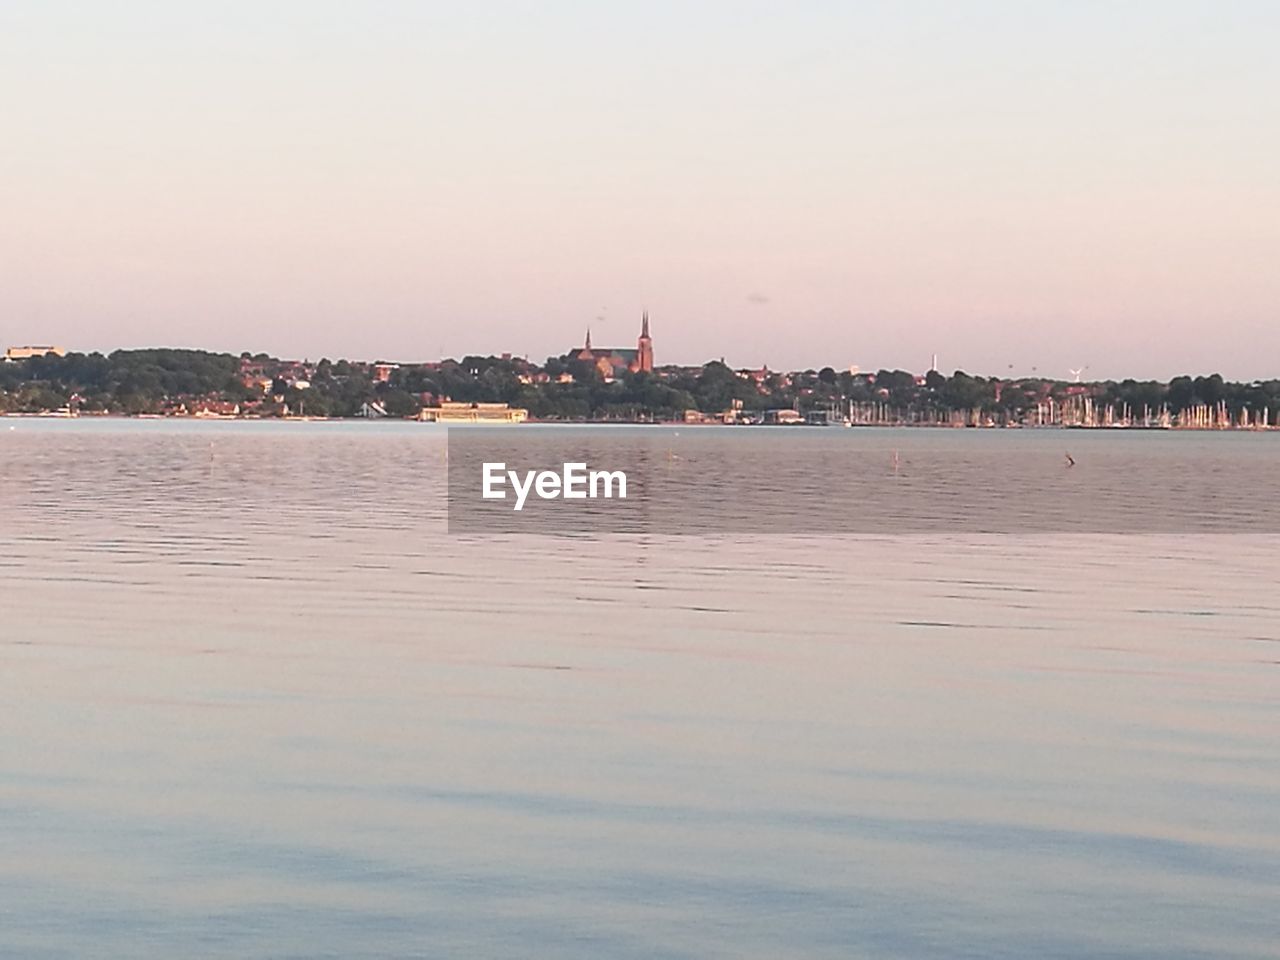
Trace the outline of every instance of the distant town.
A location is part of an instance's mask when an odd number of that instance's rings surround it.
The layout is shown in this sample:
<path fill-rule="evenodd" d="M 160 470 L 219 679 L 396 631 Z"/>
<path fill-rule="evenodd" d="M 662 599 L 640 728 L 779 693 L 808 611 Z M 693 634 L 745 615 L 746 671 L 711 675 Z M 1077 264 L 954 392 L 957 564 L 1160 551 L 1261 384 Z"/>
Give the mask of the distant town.
<path fill-rule="evenodd" d="M 934 367 L 921 372 L 899 370 L 734 368 L 717 359 L 699 366 L 656 364 L 648 314 L 644 314 L 635 347 L 598 347 L 587 328 L 582 344 L 540 363 L 506 353 L 427 362 L 280 359 L 259 353 L 232 354 L 180 349 L 119 350 L 109 354 L 77 352 L 53 345 L 9 347 L 0 363 L 0 414 L 8 416 L 112 416 L 253 419 L 397 418 L 448 423 L 533 421 L 641 423 L 1003 427 L 1073 427 L 1179 429 L 1274 429 L 1280 421 L 1280 380 L 1229 382 L 1217 375 L 1176 377 L 1170 381 L 1084 381 L 1078 371 L 1069 379 L 987 377 L 956 371 L 946 376 Z"/>

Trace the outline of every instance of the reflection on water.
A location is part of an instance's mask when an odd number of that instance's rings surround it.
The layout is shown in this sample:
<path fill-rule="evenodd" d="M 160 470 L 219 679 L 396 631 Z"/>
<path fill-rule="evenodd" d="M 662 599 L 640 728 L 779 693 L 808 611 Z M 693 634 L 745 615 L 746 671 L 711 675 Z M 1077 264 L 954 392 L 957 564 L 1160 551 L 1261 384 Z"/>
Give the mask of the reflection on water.
<path fill-rule="evenodd" d="M 421 425 L 82 423 L 0 423 L 0 578 L 0 955 L 29 958 L 250 957 L 1273 957 L 1280 937 L 1280 699 L 1280 538 L 1257 536 L 1067 536 L 460 538 L 443 533 L 443 431 Z"/>

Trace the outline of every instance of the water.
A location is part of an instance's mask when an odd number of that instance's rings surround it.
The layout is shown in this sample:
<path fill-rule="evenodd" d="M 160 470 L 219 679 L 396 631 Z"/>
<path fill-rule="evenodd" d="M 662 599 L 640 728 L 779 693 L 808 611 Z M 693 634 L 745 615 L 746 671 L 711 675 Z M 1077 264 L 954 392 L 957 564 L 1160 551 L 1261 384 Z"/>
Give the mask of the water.
<path fill-rule="evenodd" d="M 1237 432 L 1192 435 L 1167 431 L 1060 430 L 816 429 L 651 428 L 556 425 L 453 430 L 448 437 L 448 531 L 455 533 L 594 533 L 598 531 L 704 536 L 730 534 L 880 534 L 1229 533 L 1280 534 L 1280 435 Z M 584 493 L 589 470 L 622 471 L 630 488 L 627 500 L 539 498 L 528 487 L 520 511 L 511 477 L 485 498 L 485 465 L 501 464 L 495 475 L 523 478 L 548 469 L 560 478 L 567 463 L 581 463 Z"/>
<path fill-rule="evenodd" d="M 443 430 L 414 424 L 52 422 L 0 421 L 0 955 L 27 958 L 545 957 L 590 958 L 1277 957 L 1280 891 L 1280 538 L 1269 535 L 957 535 L 492 537 L 445 534 Z M 1177 436 L 1189 455 L 1271 456 L 1275 437 Z M 748 431 L 752 443 L 785 445 L 784 432 Z"/>

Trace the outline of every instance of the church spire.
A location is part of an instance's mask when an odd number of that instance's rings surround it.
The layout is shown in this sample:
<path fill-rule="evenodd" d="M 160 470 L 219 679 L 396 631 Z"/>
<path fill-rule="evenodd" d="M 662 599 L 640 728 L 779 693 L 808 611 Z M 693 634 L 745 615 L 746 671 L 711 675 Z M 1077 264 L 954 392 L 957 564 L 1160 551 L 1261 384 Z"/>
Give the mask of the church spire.
<path fill-rule="evenodd" d="M 639 372 L 650 373 L 653 369 L 653 348 L 650 334 L 649 321 L 647 310 L 642 312 L 642 329 L 637 344 L 636 359 L 632 369 Z"/>
<path fill-rule="evenodd" d="M 592 350 L 591 341 L 591 337 L 590 326 L 588 325 L 586 329 L 585 350 Z"/>

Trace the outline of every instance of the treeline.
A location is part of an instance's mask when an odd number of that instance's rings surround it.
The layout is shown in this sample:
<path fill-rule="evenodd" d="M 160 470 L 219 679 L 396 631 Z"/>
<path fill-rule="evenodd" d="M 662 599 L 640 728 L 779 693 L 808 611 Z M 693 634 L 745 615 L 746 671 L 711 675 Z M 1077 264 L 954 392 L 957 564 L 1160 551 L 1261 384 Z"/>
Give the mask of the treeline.
<path fill-rule="evenodd" d="M 1269 411 L 1272 423 L 1280 418 L 1280 379 L 1236 384 L 1219 376 L 1177 377 L 1168 383 L 1128 380 L 1074 384 L 1035 378 L 986 378 L 957 371 L 949 377 L 933 370 L 922 378 L 900 369 L 857 374 L 830 368 L 785 373 L 736 371 L 716 360 L 698 368 L 669 368 L 604 380 L 593 367 L 568 356 L 549 358 L 542 367 L 520 359 L 472 356 L 430 365 L 380 365 L 326 360 L 304 364 L 267 357 L 168 348 L 40 357 L 0 365 L 0 412 L 40 412 L 72 407 L 83 412 L 166 413 L 204 401 L 229 403 L 265 415 L 285 413 L 343 417 L 358 415 L 366 404 L 378 404 L 391 416 L 411 416 L 424 404 L 446 399 L 465 402 L 504 402 L 527 409 L 539 419 L 678 419 L 691 409 L 712 415 L 737 407 L 748 413 L 780 408 L 813 409 L 840 404 L 882 404 L 901 412 L 925 415 L 969 410 L 1008 420 L 1020 419 L 1040 405 L 1088 396 L 1095 404 L 1174 413 L 1202 405 L 1225 408 L 1229 413 Z"/>
<path fill-rule="evenodd" d="M 240 359 L 231 355 L 192 350 L 151 349 L 114 352 L 110 355 L 69 353 L 64 357 L 49 355 L 0 365 L 0 410 L 7 412 L 52 410 L 75 403 L 81 410 L 118 412 L 130 414 L 157 411 L 167 397 L 219 395 L 234 399 L 248 398 L 249 392 L 238 378 Z"/>

